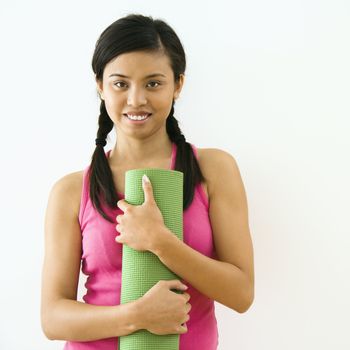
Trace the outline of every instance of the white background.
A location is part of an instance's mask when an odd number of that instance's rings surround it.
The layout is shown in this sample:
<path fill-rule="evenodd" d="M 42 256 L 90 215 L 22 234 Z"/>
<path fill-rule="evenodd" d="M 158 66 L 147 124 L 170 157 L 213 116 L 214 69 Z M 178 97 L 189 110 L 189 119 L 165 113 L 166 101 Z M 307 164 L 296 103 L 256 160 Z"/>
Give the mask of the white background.
<path fill-rule="evenodd" d="M 240 314 L 215 302 L 219 329 L 219 350 L 322 350 L 350 348 L 349 331 L 350 259 L 349 219 L 350 177 L 349 155 L 350 31 L 350 5 L 348 1 L 275 0 L 259 1 L 56 1 L 2 1 L 0 5 L 1 81 L 0 89 L 1 143 L 1 278 L 0 299 L 1 305 L 0 350 L 31 350 L 62 349 L 63 341 L 48 341 L 40 329 L 41 272 L 44 250 L 44 216 L 49 192 L 54 182 L 69 172 L 81 170 L 88 165 L 94 148 L 99 109 L 91 63 L 95 43 L 102 30 L 118 18 L 133 12 L 164 19 L 174 28 L 183 43 L 187 57 L 186 82 L 174 112 L 188 141 L 202 148 L 218 148 L 230 152 L 238 163 L 248 196 L 250 226 L 254 247 L 256 281 L 254 304 L 246 313 Z M 112 134 L 105 151 L 113 147 L 114 138 Z"/>

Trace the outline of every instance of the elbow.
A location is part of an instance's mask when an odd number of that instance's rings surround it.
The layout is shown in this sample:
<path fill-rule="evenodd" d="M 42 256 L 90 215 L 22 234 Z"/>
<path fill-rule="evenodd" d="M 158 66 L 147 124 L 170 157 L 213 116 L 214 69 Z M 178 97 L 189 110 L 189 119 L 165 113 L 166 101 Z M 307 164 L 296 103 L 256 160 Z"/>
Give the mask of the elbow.
<path fill-rule="evenodd" d="M 245 280 L 241 282 L 241 284 L 238 288 L 236 283 L 234 287 L 231 294 L 229 299 L 231 303 L 224 304 L 233 310 L 241 314 L 247 312 L 253 303 L 255 295 L 254 286 L 254 279 L 250 281 L 247 277 Z"/>
<path fill-rule="evenodd" d="M 239 298 L 236 297 L 232 299 L 231 297 L 232 303 L 228 304 L 224 304 L 233 310 L 241 314 L 242 314 L 248 311 L 248 310 L 252 304 L 254 299 L 254 296 L 251 294 L 245 293 Z"/>
<path fill-rule="evenodd" d="M 47 339 L 50 340 L 58 340 L 45 330 L 43 328 L 43 332 Z"/>
<path fill-rule="evenodd" d="M 246 292 L 243 298 L 242 297 L 243 301 L 242 304 L 239 310 L 237 311 L 241 314 L 247 312 L 252 305 L 254 300 L 254 290 L 253 288 L 248 292 Z"/>
<path fill-rule="evenodd" d="M 52 330 L 52 327 L 50 326 L 52 323 L 50 320 L 49 314 L 47 312 L 46 314 L 42 313 L 41 314 L 41 328 L 43 332 L 47 339 L 52 340 L 58 340 L 56 336 L 54 334 Z"/>
<path fill-rule="evenodd" d="M 51 332 L 49 328 L 47 323 L 44 323 L 42 320 L 41 324 L 41 328 L 43 332 L 47 339 L 52 340 L 56 340 L 52 333 Z"/>
<path fill-rule="evenodd" d="M 242 301 L 237 309 L 237 312 L 242 313 L 240 314 L 247 312 L 253 303 L 254 299 L 254 287 L 251 287 L 244 291 L 243 295 L 241 299 Z"/>
<path fill-rule="evenodd" d="M 243 303 L 245 304 L 240 305 L 240 308 L 236 310 L 238 311 L 238 312 L 242 314 L 248 311 L 253 302 L 253 300 L 248 300 L 250 301 Z"/>

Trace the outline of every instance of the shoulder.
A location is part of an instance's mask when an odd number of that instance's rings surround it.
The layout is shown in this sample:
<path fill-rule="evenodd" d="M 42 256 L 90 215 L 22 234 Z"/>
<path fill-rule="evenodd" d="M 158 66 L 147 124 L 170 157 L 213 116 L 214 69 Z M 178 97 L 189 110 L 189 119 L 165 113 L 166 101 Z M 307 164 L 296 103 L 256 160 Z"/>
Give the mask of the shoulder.
<path fill-rule="evenodd" d="M 224 150 L 215 148 L 197 148 L 198 152 L 198 162 L 204 177 L 205 177 L 209 196 L 212 197 L 213 191 L 215 187 L 216 182 L 220 181 L 225 176 L 232 176 L 239 180 L 240 176 L 238 165 L 235 157 L 228 152 Z"/>
<path fill-rule="evenodd" d="M 220 164 L 223 162 L 225 163 L 235 161 L 234 157 L 228 152 L 224 150 L 216 148 L 197 148 L 198 152 L 198 157 L 202 159 L 206 163 L 211 162 L 215 163 Z"/>
<path fill-rule="evenodd" d="M 82 171 L 78 171 L 66 174 L 54 182 L 50 193 L 50 197 L 52 197 L 57 201 L 61 202 L 70 207 L 70 209 L 74 211 L 74 213 L 78 216 L 79 214 L 81 195 L 83 183 L 83 174 L 84 170 L 80 170 Z"/>

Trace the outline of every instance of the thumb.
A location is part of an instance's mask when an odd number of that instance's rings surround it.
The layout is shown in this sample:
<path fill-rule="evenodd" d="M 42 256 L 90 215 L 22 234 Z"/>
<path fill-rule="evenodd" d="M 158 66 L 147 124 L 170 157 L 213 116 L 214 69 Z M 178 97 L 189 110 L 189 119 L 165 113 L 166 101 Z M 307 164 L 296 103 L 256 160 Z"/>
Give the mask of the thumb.
<path fill-rule="evenodd" d="M 144 192 L 145 202 L 147 202 L 151 200 L 154 200 L 153 195 L 153 188 L 151 183 L 149 179 L 145 173 L 142 177 L 142 183 Z"/>
<path fill-rule="evenodd" d="M 186 290 L 188 287 L 188 286 L 184 284 L 184 283 L 179 280 L 167 280 L 167 281 L 169 288 L 174 289 L 182 290 Z"/>

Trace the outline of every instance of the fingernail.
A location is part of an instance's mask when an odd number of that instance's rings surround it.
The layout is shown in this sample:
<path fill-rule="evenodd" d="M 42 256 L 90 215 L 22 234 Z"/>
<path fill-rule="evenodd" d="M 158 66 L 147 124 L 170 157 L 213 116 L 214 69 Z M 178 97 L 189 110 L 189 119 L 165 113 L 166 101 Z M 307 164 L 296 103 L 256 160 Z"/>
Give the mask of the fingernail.
<path fill-rule="evenodd" d="M 147 183 L 151 182 L 150 181 L 146 174 L 145 173 L 142 177 L 142 180 Z"/>

